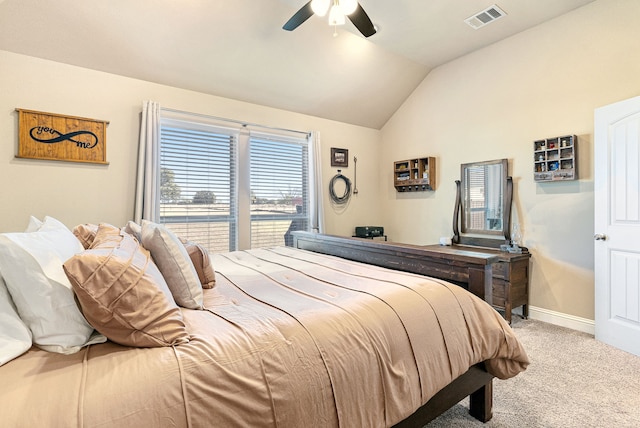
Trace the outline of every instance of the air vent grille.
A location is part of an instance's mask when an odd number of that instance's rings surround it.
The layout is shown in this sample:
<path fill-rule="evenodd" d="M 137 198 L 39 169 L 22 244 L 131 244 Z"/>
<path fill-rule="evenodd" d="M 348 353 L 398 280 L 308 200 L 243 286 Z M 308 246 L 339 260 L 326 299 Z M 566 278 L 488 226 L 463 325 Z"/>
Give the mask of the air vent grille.
<path fill-rule="evenodd" d="M 507 14 L 496 5 L 493 5 L 488 8 L 466 19 L 465 18 L 465 22 L 474 29 L 478 29 L 506 15 Z"/>

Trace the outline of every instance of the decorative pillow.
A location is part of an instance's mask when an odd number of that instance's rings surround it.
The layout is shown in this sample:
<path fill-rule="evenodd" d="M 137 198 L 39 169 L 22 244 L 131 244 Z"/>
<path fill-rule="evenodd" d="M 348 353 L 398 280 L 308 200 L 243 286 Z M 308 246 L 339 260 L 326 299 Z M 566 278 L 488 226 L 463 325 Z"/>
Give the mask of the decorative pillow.
<path fill-rule="evenodd" d="M 130 235 L 111 225 L 101 224 L 90 249 L 74 256 L 64 263 L 64 269 L 71 282 L 85 316 L 96 329 L 114 342 L 127 346 L 144 347 L 155 347 L 176 345 L 188 342 L 189 338 L 180 310 L 173 300 L 170 290 L 148 252 Z"/>
<path fill-rule="evenodd" d="M 21 233 L 8 233 L 0 234 L 0 270 L 20 317 L 30 330 L 35 344 L 44 350 L 66 354 L 77 352 L 82 346 L 107 340 L 101 336 L 91 337 L 95 330 L 85 319 L 77 306 L 71 286 L 62 268 L 63 262 L 78 252 L 83 251 L 83 247 L 68 228 L 58 221 L 46 216 L 44 221 L 37 231 Z"/>
<path fill-rule="evenodd" d="M 0 366 L 26 352 L 32 346 L 32 339 L 30 331 L 20 318 L 15 309 L 3 279 L 0 275 Z"/>
<path fill-rule="evenodd" d="M 176 302 L 180 306 L 192 309 L 203 309 L 203 291 L 195 268 L 184 246 L 176 235 L 162 225 L 143 220 L 142 225 L 142 245 L 151 252 L 153 259 L 162 273 Z"/>
<path fill-rule="evenodd" d="M 35 217 L 34 216 L 30 216 L 29 222 L 27 228 L 24 232 L 34 232 L 38 230 L 43 224 L 43 222 Z"/>
<path fill-rule="evenodd" d="M 125 232 L 133 236 L 137 239 L 140 244 L 142 244 L 142 227 L 133 221 L 128 221 L 124 228 Z"/>
<path fill-rule="evenodd" d="M 92 244 L 98 229 L 98 225 L 92 224 L 82 224 L 75 227 L 72 232 L 81 243 L 83 245 L 84 249 L 88 249 Z"/>
<path fill-rule="evenodd" d="M 181 239 L 184 246 L 196 270 L 199 279 L 203 288 L 209 289 L 215 287 L 215 272 L 210 259 L 208 251 L 204 247 L 199 244 Z"/>

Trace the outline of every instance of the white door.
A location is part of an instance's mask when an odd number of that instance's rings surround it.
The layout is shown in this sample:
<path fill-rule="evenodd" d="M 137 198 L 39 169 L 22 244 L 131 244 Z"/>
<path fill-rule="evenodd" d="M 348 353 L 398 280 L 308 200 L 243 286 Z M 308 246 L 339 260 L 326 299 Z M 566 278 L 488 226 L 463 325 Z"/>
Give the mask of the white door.
<path fill-rule="evenodd" d="M 640 96 L 595 110 L 595 133 L 594 154 L 595 186 L 594 190 L 595 206 L 595 338 L 636 355 L 640 355 L 640 130 Z"/>

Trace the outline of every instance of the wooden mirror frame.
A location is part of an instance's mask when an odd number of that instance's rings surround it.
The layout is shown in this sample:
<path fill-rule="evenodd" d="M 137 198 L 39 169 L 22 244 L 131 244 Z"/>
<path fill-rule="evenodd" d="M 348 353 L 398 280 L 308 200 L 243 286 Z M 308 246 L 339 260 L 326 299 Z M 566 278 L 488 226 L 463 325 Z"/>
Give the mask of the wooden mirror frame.
<path fill-rule="evenodd" d="M 506 177 L 505 182 L 503 198 L 503 230 L 500 232 L 504 239 L 500 239 L 471 236 L 463 236 L 460 231 L 461 212 L 463 208 L 462 197 L 463 194 L 461 180 L 456 180 L 456 196 L 453 219 L 453 233 L 452 244 L 497 248 L 504 244 L 511 244 L 511 213 L 513 194 L 513 181 L 511 176 L 508 176 L 508 162 L 506 158 L 499 161 L 480 162 L 461 165 L 461 178 L 463 178 L 464 170 L 464 166 L 475 165 L 485 165 L 489 163 L 497 163 L 501 162 L 504 165 L 503 172 Z M 495 233 L 488 233 L 487 235 L 495 235 Z M 481 235 L 481 233 L 473 233 L 476 235 Z"/>

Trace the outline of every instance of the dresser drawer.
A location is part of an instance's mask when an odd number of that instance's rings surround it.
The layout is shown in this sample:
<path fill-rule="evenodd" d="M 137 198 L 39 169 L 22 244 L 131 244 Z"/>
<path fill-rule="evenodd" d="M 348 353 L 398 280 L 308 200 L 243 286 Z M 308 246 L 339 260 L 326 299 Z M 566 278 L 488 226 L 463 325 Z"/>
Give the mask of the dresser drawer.
<path fill-rule="evenodd" d="M 512 264 L 510 271 L 510 280 L 514 283 L 523 283 L 528 282 L 528 263 L 523 263 L 519 262 L 519 263 Z"/>
<path fill-rule="evenodd" d="M 495 278 L 499 278 L 507 280 L 509 280 L 510 272 L 510 267 L 509 263 L 503 262 L 492 263 L 492 276 Z"/>
<path fill-rule="evenodd" d="M 494 278 L 492 282 L 492 302 L 494 306 L 504 307 L 507 296 L 507 287 L 509 287 L 509 283 L 506 281 L 500 279 Z"/>

